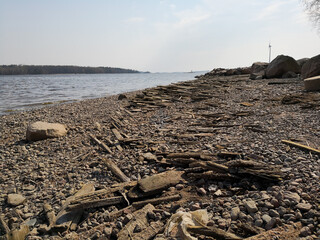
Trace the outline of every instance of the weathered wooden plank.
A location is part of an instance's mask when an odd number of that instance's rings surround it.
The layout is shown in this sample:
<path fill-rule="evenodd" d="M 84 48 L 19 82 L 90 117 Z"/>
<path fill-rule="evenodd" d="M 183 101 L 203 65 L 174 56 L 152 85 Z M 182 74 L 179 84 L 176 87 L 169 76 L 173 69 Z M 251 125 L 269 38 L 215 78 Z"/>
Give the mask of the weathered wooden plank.
<path fill-rule="evenodd" d="M 107 166 L 111 171 L 114 174 L 122 181 L 125 182 L 129 182 L 130 180 L 118 167 L 111 159 L 107 158 L 103 158 L 102 160 L 104 161 Z"/>
<path fill-rule="evenodd" d="M 83 186 L 76 194 L 66 199 L 66 200 L 60 211 L 57 215 L 55 225 L 65 225 L 67 229 L 74 230 L 79 222 L 83 212 L 82 210 L 71 211 L 67 211 L 66 209 L 70 202 L 76 198 L 78 196 L 94 191 L 94 184 L 90 183 L 88 183 Z"/>
<path fill-rule="evenodd" d="M 109 153 L 112 154 L 112 152 L 110 148 L 105 144 L 96 138 L 94 135 L 90 134 L 89 133 L 89 137 L 94 141 L 102 148 Z"/>
<path fill-rule="evenodd" d="M 156 235 L 159 231 L 163 229 L 164 225 L 161 221 L 155 222 L 148 222 L 147 213 L 152 211 L 155 210 L 154 206 L 150 204 L 148 204 L 143 208 L 133 213 L 132 212 L 133 218 L 133 219 L 126 224 L 118 234 L 118 240 L 141 240 L 150 239 Z M 139 227 L 139 231 L 135 231 L 137 224 Z"/>
<path fill-rule="evenodd" d="M 165 202 L 172 201 L 176 201 L 181 199 L 183 197 L 179 194 L 177 194 L 173 195 L 164 197 L 155 198 L 142 201 L 132 203 L 132 206 L 136 208 L 139 208 L 148 204 L 150 204 L 149 203 L 154 205 L 159 204 Z"/>

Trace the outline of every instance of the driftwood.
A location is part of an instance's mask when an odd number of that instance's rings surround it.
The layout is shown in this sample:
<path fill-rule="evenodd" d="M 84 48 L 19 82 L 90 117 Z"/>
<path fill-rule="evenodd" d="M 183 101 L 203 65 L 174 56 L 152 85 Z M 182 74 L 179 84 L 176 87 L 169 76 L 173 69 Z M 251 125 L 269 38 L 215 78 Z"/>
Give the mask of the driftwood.
<path fill-rule="evenodd" d="M 7 224 L 4 219 L 4 214 L 1 214 L 0 217 L 0 222 L 2 229 L 6 232 L 4 233 L 9 233 L 10 231 L 10 230 Z"/>
<path fill-rule="evenodd" d="M 16 229 L 9 231 L 6 235 L 2 236 L 0 236 L 0 240 L 22 240 L 26 239 L 26 237 L 30 231 L 29 227 L 27 225 L 23 225 L 19 228 L 21 229 Z"/>
<path fill-rule="evenodd" d="M 150 203 L 154 205 L 159 204 L 163 202 L 172 201 L 176 201 L 181 199 L 183 197 L 179 194 L 175 194 L 175 195 L 163 197 L 155 198 L 147 200 L 132 203 L 133 208 L 139 208 L 144 206 Z"/>
<path fill-rule="evenodd" d="M 205 179 L 218 180 L 235 180 L 240 178 L 238 177 L 228 173 L 219 173 L 212 171 L 206 171 L 208 172 L 200 173 L 188 173 L 187 176 L 191 178 L 201 179 L 201 178 Z"/>
<path fill-rule="evenodd" d="M 147 213 L 152 211 L 155 210 L 154 206 L 150 204 L 148 204 L 143 208 L 133 213 L 132 212 L 133 217 L 122 229 L 118 234 L 118 240 L 128 240 L 126 239 L 137 240 L 150 239 L 156 235 L 159 231 L 163 229 L 164 225 L 161 221 L 153 222 L 149 222 L 147 217 Z"/>
<path fill-rule="evenodd" d="M 245 239 L 248 240 L 267 240 L 271 239 L 286 240 L 294 240 L 298 239 L 302 225 L 299 221 L 298 223 L 294 223 L 293 225 L 286 225 L 275 228 L 270 230 L 251 237 Z"/>
<path fill-rule="evenodd" d="M 199 226 L 190 226 L 186 229 L 190 232 L 196 234 L 208 236 L 213 237 L 218 240 L 237 240 L 244 239 L 234 234 L 230 233 L 218 228 L 213 227 Z"/>
<path fill-rule="evenodd" d="M 89 133 L 89 137 L 95 142 L 103 149 L 109 153 L 112 154 L 112 152 L 110 148 L 105 144 L 96 138 L 94 135 L 90 134 Z"/>
<path fill-rule="evenodd" d="M 107 158 L 104 158 L 102 159 L 104 162 L 114 175 L 116 175 L 121 181 L 125 182 L 129 182 L 130 180 L 118 167 L 111 159 Z"/>
<path fill-rule="evenodd" d="M 47 203 L 45 203 L 43 207 L 44 213 L 45 211 L 46 217 L 47 219 L 49 224 L 48 226 L 48 230 L 52 228 L 56 222 L 56 218 L 53 208 Z"/>
<path fill-rule="evenodd" d="M 60 227 L 56 225 L 62 225 L 71 230 L 75 230 L 80 219 L 84 211 L 80 210 L 72 211 L 67 211 L 66 209 L 71 201 L 75 199 L 78 196 L 94 191 L 94 185 L 92 184 L 86 184 L 74 195 L 66 199 L 66 202 L 65 202 L 57 216 L 56 220 L 55 227 L 59 228 Z"/>
<path fill-rule="evenodd" d="M 318 154 L 320 154 L 320 150 L 318 149 L 317 149 L 301 144 L 291 141 L 287 140 L 282 140 L 282 143 L 285 143 L 292 146 L 297 147 L 301 149 L 305 150 Z"/>
<path fill-rule="evenodd" d="M 125 202 L 125 198 L 122 196 L 118 196 L 116 197 L 112 197 L 94 200 L 84 201 L 82 201 L 78 203 L 72 202 L 67 206 L 66 210 L 70 211 L 78 209 L 96 208 L 97 207 L 108 206 L 115 205 L 120 203 Z"/>

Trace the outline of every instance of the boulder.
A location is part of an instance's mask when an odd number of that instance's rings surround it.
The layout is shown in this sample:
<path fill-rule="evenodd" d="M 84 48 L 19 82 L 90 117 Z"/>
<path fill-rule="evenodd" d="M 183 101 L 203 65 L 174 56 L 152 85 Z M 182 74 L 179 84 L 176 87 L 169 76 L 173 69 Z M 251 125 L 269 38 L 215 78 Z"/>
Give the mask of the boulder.
<path fill-rule="evenodd" d="M 304 86 L 306 91 L 319 91 L 320 89 L 320 74 L 319 76 L 311 77 L 313 78 L 308 78 L 304 80 Z"/>
<path fill-rule="evenodd" d="M 279 55 L 269 64 L 266 70 L 266 78 L 280 78 L 286 73 L 290 71 L 296 73 L 300 73 L 301 71 L 301 69 L 298 63 L 292 57 L 283 55 Z"/>
<path fill-rule="evenodd" d="M 291 71 L 287 72 L 282 75 L 282 78 L 297 78 L 298 76 L 298 74 Z"/>
<path fill-rule="evenodd" d="M 265 73 L 267 66 L 268 68 L 268 63 L 264 62 L 256 62 L 252 64 L 251 69 L 250 79 L 254 80 L 259 79 L 261 79 L 265 77 Z"/>
<path fill-rule="evenodd" d="M 320 54 L 308 60 L 303 66 L 301 70 L 301 75 L 303 79 L 313 77 L 319 75 L 320 75 Z"/>
<path fill-rule="evenodd" d="M 298 60 L 297 61 L 297 62 L 302 69 L 303 65 L 311 58 L 303 58 Z"/>
<path fill-rule="evenodd" d="M 42 140 L 50 138 L 54 138 L 63 136 L 67 134 L 66 126 L 62 124 L 56 123 L 50 123 L 38 121 L 39 122 L 35 122 L 28 125 L 26 135 L 26 139 L 29 141 L 35 141 Z"/>

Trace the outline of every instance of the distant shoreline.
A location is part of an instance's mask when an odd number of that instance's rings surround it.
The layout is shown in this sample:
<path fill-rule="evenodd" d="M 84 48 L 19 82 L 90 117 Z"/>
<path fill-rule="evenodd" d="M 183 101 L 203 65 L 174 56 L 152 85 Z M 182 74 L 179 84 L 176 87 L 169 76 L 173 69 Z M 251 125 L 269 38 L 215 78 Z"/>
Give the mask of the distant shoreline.
<path fill-rule="evenodd" d="M 136 70 L 120 68 L 108 67 L 86 67 L 80 66 L 58 65 L 0 65 L 0 75 L 32 75 L 55 74 L 105 74 L 116 73 L 114 74 L 123 73 L 147 73 L 145 72 L 141 72 Z"/>

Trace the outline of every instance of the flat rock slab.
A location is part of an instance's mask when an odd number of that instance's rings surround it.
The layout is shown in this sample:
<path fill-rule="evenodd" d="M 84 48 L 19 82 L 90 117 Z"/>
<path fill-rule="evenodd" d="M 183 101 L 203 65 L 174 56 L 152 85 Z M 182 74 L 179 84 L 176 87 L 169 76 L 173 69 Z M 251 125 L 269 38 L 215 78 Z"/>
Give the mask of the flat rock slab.
<path fill-rule="evenodd" d="M 320 74 L 319 76 L 311 77 L 313 78 L 308 78 L 304 80 L 304 86 L 306 91 L 320 91 Z"/>
<path fill-rule="evenodd" d="M 246 208 L 249 213 L 254 213 L 258 211 L 258 209 L 255 202 L 253 201 L 246 201 L 244 204 Z"/>
<path fill-rule="evenodd" d="M 153 175 L 153 176 L 142 179 L 138 182 L 138 185 L 141 190 L 146 193 L 151 192 L 153 192 L 164 189 L 177 184 L 182 180 L 182 177 L 181 177 L 184 172 L 185 171 L 168 171 L 159 174 Z"/>
<path fill-rule="evenodd" d="M 50 138 L 54 138 L 63 136 L 67 134 L 66 126 L 62 124 L 56 123 L 50 123 L 38 121 L 39 122 L 35 122 L 28 125 L 26 135 L 26 139 L 29 141 L 35 141 L 44 140 Z"/>
<path fill-rule="evenodd" d="M 8 194 L 8 196 L 7 200 L 8 204 L 12 205 L 13 206 L 17 206 L 23 204 L 26 199 L 25 197 L 19 194 Z"/>

